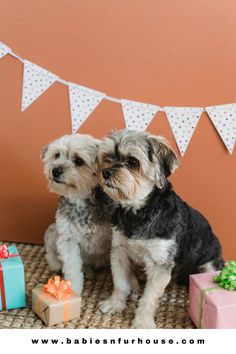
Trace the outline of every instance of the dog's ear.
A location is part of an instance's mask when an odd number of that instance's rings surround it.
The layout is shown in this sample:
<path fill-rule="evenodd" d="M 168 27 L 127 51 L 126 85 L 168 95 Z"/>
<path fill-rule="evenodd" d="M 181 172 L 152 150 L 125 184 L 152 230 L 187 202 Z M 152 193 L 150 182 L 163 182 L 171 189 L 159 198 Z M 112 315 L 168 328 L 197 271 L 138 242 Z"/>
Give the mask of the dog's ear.
<path fill-rule="evenodd" d="M 99 155 L 98 157 L 99 152 L 99 148 L 102 141 L 98 139 L 96 139 L 95 144 L 95 158 L 92 170 L 94 176 L 97 176 L 98 172 L 99 162 Z"/>
<path fill-rule="evenodd" d="M 150 161 L 155 164 L 155 180 L 156 184 L 159 188 L 163 188 L 165 184 L 167 177 L 169 177 L 179 165 L 179 161 L 175 153 L 169 146 L 167 142 L 163 137 L 157 136 L 152 136 L 150 135 L 148 139 L 149 145 L 149 150 L 148 154 Z"/>
<path fill-rule="evenodd" d="M 97 153 L 95 160 L 92 170 L 94 176 L 98 176 L 99 164 L 98 154 Z"/>
<path fill-rule="evenodd" d="M 49 145 L 50 144 L 46 145 L 42 148 L 40 156 L 40 160 L 41 158 L 43 160 L 45 157 L 48 150 Z"/>

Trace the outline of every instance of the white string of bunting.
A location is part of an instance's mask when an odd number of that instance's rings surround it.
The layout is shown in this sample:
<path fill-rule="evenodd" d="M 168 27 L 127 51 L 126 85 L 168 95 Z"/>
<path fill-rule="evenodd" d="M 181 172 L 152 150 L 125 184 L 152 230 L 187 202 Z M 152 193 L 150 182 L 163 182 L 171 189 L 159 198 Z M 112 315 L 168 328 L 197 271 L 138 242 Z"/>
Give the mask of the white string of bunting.
<path fill-rule="evenodd" d="M 158 112 L 164 110 L 181 155 L 184 155 L 203 112 L 207 113 L 230 154 L 232 154 L 236 139 L 236 103 L 212 106 L 210 107 L 163 107 L 156 105 L 138 102 L 125 99 L 118 99 L 101 92 L 65 80 L 43 68 L 17 55 L 4 43 L 0 42 L 0 59 L 7 55 L 10 55 L 19 60 L 24 64 L 22 99 L 21 109 L 24 111 L 49 88 L 56 82 L 60 82 L 68 87 L 71 117 L 72 132 L 75 133 L 90 115 L 102 101 L 104 99 L 120 104 L 123 112 L 125 124 L 128 129 L 132 129 L 145 131 Z"/>

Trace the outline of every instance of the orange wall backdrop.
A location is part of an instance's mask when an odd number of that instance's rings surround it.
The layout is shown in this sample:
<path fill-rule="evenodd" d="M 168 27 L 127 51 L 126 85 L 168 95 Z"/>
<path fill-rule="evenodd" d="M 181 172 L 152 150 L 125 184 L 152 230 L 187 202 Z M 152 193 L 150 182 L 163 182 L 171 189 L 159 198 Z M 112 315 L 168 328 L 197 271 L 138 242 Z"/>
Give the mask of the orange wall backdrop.
<path fill-rule="evenodd" d="M 203 106 L 236 102 L 236 2 L 232 0 L 223 1 L 205 0 L 192 1 L 186 0 L 98 0 L 16 1 L 0 0 L 0 39 L 21 56 L 59 75 L 64 79 L 102 91 L 116 97 L 161 105 L 180 106 Z M 71 131 L 67 88 L 59 83 L 55 84 L 22 114 L 21 109 L 22 63 L 7 55 L 0 62 L 0 225 L 1 239 L 35 243 L 42 242 L 44 232 L 47 226 L 53 219 L 56 207 L 57 196 L 48 193 L 39 157 L 42 146 L 53 139 Z M 172 177 L 176 191 L 187 201 L 206 215 L 223 244 L 225 257 L 229 259 L 236 257 L 236 151 L 230 156 L 209 119 L 204 112 L 178 171 Z M 80 133 L 90 133 L 97 137 L 102 137 L 112 129 L 125 127 L 120 104 L 104 101 L 80 128 Z M 164 113 L 159 113 L 148 128 L 152 133 L 165 135 L 177 151 L 171 131 Z"/>

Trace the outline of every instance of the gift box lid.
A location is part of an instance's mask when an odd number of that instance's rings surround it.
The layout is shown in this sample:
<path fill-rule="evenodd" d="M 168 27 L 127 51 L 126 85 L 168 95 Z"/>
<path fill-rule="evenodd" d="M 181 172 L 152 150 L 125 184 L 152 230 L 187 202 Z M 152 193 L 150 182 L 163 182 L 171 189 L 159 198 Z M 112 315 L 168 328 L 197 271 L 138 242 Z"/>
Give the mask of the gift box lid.
<path fill-rule="evenodd" d="M 1 259 L 2 265 L 7 266 L 7 268 L 12 268 L 20 266 L 18 265 L 23 265 L 23 263 L 18 251 L 16 247 L 17 246 L 11 245 L 13 246 L 8 246 L 8 250 L 10 255 L 14 255 L 16 254 L 20 256 L 14 257 L 10 257 L 6 259 Z"/>

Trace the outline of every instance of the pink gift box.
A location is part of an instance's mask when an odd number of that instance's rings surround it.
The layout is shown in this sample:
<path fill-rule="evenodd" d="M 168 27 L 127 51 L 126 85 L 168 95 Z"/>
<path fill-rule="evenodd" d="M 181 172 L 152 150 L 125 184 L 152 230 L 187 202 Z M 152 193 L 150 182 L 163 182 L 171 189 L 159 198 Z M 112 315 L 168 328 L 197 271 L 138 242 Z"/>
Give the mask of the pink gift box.
<path fill-rule="evenodd" d="M 219 274 L 219 272 L 213 272 L 211 273 L 205 273 L 190 275 L 190 282 L 189 297 L 190 301 L 189 310 L 189 315 L 198 328 L 213 329 L 236 329 L 236 291 L 231 291 L 221 288 L 217 283 L 213 282 L 213 276 Z"/>

